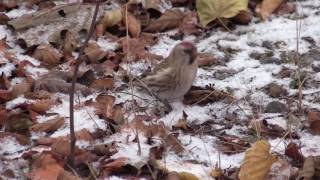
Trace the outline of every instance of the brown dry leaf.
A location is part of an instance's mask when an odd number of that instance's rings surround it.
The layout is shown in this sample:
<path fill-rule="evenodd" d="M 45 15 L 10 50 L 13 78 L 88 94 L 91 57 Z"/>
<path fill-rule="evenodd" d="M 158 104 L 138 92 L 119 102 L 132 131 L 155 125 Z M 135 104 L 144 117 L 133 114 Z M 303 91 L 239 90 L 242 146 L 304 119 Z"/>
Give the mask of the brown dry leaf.
<path fill-rule="evenodd" d="M 27 177 L 31 179 L 41 180 L 56 179 L 59 175 L 62 170 L 63 172 L 63 168 L 62 167 L 52 154 L 47 152 L 44 152 L 40 154 L 40 155 L 35 161 L 32 165 L 32 169 L 31 172 L 27 174 Z"/>
<path fill-rule="evenodd" d="M 285 150 L 285 155 L 286 155 L 291 158 L 295 161 L 302 164 L 304 160 L 304 157 L 301 152 L 300 147 L 299 147 L 294 143 L 292 142 L 288 144 Z"/>
<path fill-rule="evenodd" d="M 213 87 L 208 87 L 204 88 L 195 86 L 192 86 L 190 90 L 188 92 L 184 97 L 183 103 L 189 105 L 197 104 L 202 106 L 207 104 L 210 103 L 218 101 L 225 98 L 229 96 L 227 93 L 220 91 L 215 90 Z"/>
<path fill-rule="evenodd" d="M 260 19 L 264 20 L 270 16 L 281 4 L 284 1 L 282 0 L 264 0 L 256 7 L 255 12 L 262 18 Z"/>
<path fill-rule="evenodd" d="M 246 151 L 244 160 L 241 166 L 239 174 L 239 179 L 242 180 L 251 180 L 264 179 L 269 171 L 271 166 L 276 160 L 276 156 L 270 154 L 270 145 L 268 141 L 263 140 L 259 140 L 254 143 L 251 148 L 250 148 Z"/>
<path fill-rule="evenodd" d="M 196 12 L 191 11 L 186 15 L 184 17 L 182 21 L 182 22 L 179 27 L 179 31 L 183 33 L 185 35 L 199 35 L 201 33 L 200 29 L 198 25 L 197 15 Z"/>
<path fill-rule="evenodd" d="M 223 172 L 221 168 L 216 164 L 214 168 L 212 170 L 210 174 L 213 178 L 218 179 L 223 176 Z"/>
<path fill-rule="evenodd" d="M 65 138 L 57 138 L 57 139 L 53 141 L 53 143 L 51 147 L 52 152 L 56 153 L 62 156 L 63 157 L 65 157 L 69 155 L 70 151 L 70 144 L 69 139 Z"/>
<path fill-rule="evenodd" d="M 0 90 L 0 103 L 4 103 L 14 98 L 12 95 L 11 91 L 7 90 Z"/>
<path fill-rule="evenodd" d="M 65 170 L 61 170 L 63 171 L 60 171 L 59 176 L 58 174 L 57 180 L 82 180 L 80 177 L 76 176 L 69 172 Z"/>
<path fill-rule="evenodd" d="M 187 119 L 188 116 L 185 112 L 184 110 L 183 113 L 182 118 L 178 120 L 177 124 L 173 125 L 173 128 L 179 128 L 185 130 L 189 129 L 188 128 L 188 124 Z"/>
<path fill-rule="evenodd" d="M 285 137 L 290 137 L 291 135 L 295 135 L 292 133 L 293 134 L 288 134 L 285 129 L 284 130 L 281 126 L 274 124 L 269 124 L 268 121 L 264 120 L 261 120 L 263 121 L 253 119 L 250 125 L 250 129 L 255 133 L 259 132 L 262 136 L 271 137 L 283 137 L 285 134 Z"/>
<path fill-rule="evenodd" d="M 99 90 L 112 90 L 114 87 L 114 79 L 110 78 L 102 78 L 104 79 L 100 79 L 94 80 L 92 84 L 90 84 L 90 88 L 96 89 Z"/>
<path fill-rule="evenodd" d="M 58 51 L 49 44 L 42 43 L 37 47 L 32 56 L 42 62 L 46 65 L 50 66 L 50 67 L 58 65 L 62 56 Z"/>
<path fill-rule="evenodd" d="M 312 110 L 308 112 L 308 119 L 310 126 L 310 130 L 312 134 L 316 135 L 320 135 L 320 112 L 315 110 Z"/>
<path fill-rule="evenodd" d="M 71 55 L 74 50 L 76 49 L 78 41 L 76 36 L 74 32 L 67 30 L 63 31 L 61 33 L 62 38 L 61 47 L 62 50 L 64 55 Z"/>
<path fill-rule="evenodd" d="M 3 127 L 7 118 L 7 112 L 6 108 L 1 106 L 0 109 L 0 129 Z"/>
<path fill-rule="evenodd" d="M 293 13 L 296 11 L 296 4 L 294 3 L 288 2 L 284 2 L 273 12 L 277 14 L 277 15 L 281 15 Z"/>
<path fill-rule="evenodd" d="M 211 54 L 209 53 L 199 53 L 198 52 L 197 59 L 199 66 L 210 66 L 214 64 L 217 64 L 218 63 L 218 59 Z"/>
<path fill-rule="evenodd" d="M 56 131 L 58 129 L 63 125 L 65 121 L 63 117 L 58 117 L 51 119 L 43 123 L 39 123 L 32 126 L 30 128 L 31 131 L 35 131 L 50 132 Z"/>
<path fill-rule="evenodd" d="M 122 12 L 122 13 L 124 16 L 123 15 L 122 20 L 126 26 L 127 23 L 128 27 L 128 30 L 130 34 L 133 38 L 138 38 L 141 32 L 141 24 L 139 20 L 133 15 L 129 12 L 127 13 L 129 14 L 126 14 L 127 10 L 126 12 L 124 8 Z M 125 21 L 128 20 L 128 22 Z"/>
<path fill-rule="evenodd" d="M 8 132 L 0 132 L 0 139 L 2 139 L 10 137 L 15 138 L 19 144 L 24 145 L 29 145 L 30 143 L 30 141 L 28 137 L 20 134 Z"/>
<path fill-rule="evenodd" d="M 135 38 L 131 38 L 127 41 L 126 39 L 121 39 L 123 52 L 124 54 L 128 54 L 128 58 L 130 59 L 125 59 L 125 61 L 128 61 L 142 59 L 146 56 L 145 46 L 146 48 L 145 42 L 144 42 L 139 39 Z"/>
<path fill-rule="evenodd" d="M 78 152 L 76 152 L 75 159 L 75 165 L 78 166 L 82 164 L 86 164 L 91 162 L 97 157 L 89 151 L 85 150 L 78 150 Z"/>
<path fill-rule="evenodd" d="M 159 39 L 159 34 L 151 33 L 142 32 L 140 36 L 140 40 L 143 40 L 147 46 L 152 46 L 156 44 L 157 44 L 157 43 Z"/>
<path fill-rule="evenodd" d="M 21 77 L 25 77 L 27 76 L 26 71 L 26 66 L 30 66 L 35 67 L 32 63 L 26 60 L 24 60 L 18 63 L 17 71 L 16 69 L 17 76 Z"/>
<path fill-rule="evenodd" d="M 120 157 L 120 158 L 113 160 L 110 162 L 108 162 L 102 166 L 103 171 L 102 169 L 104 175 L 108 175 L 112 173 L 112 172 L 120 169 L 127 164 L 127 160 L 129 160 L 125 157 Z"/>
<path fill-rule="evenodd" d="M 84 51 L 86 55 L 89 59 L 91 63 L 99 63 L 100 60 L 104 58 L 107 54 L 107 52 L 103 51 L 100 47 L 96 42 L 90 42 L 87 47 L 86 47 Z"/>
<path fill-rule="evenodd" d="M 235 154 L 243 152 L 248 148 L 250 144 L 246 141 L 245 140 L 240 138 L 236 136 L 230 136 L 232 135 L 227 136 L 225 135 L 223 136 L 218 138 L 217 142 L 218 148 L 222 153 L 229 154 Z"/>
<path fill-rule="evenodd" d="M 29 114 L 27 114 L 27 111 L 23 111 L 22 110 L 18 111 L 12 111 L 8 113 L 7 120 L 5 125 L 6 129 L 6 131 L 19 133 L 20 134 L 28 134 L 29 132 L 29 128 L 33 123 L 30 118 Z"/>
<path fill-rule="evenodd" d="M 308 112 L 308 120 L 311 121 L 320 121 L 320 112 L 318 111 L 312 110 Z"/>
<path fill-rule="evenodd" d="M 0 89 L 2 90 L 6 90 L 10 89 L 11 85 L 11 83 L 8 79 L 5 74 L 2 74 L 0 77 Z"/>
<path fill-rule="evenodd" d="M 115 101 L 115 97 L 110 95 L 98 95 L 95 100 L 96 100 L 96 103 L 94 105 L 97 110 L 96 111 L 96 112 L 98 115 L 102 115 L 105 119 L 109 119 L 113 117 L 113 111 L 114 113 L 113 106 Z"/>
<path fill-rule="evenodd" d="M 12 86 L 12 91 L 11 89 L 12 97 L 14 97 L 15 98 L 21 95 L 23 95 L 31 91 L 31 87 L 32 87 L 31 83 L 25 82 L 23 82 Z"/>
<path fill-rule="evenodd" d="M 314 158 L 310 156 L 308 157 L 307 157 L 304 163 L 302 168 L 299 172 L 298 178 L 296 179 L 312 180 L 314 175 L 315 175 L 315 165 Z"/>
<path fill-rule="evenodd" d="M 179 140 L 177 139 L 178 135 L 179 134 L 171 134 L 167 135 L 164 139 L 164 141 L 165 145 L 164 145 L 168 150 L 172 150 L 173 151 L 177 154 L 179 154 L 183 152 L 184 150 L 184 148 Z"/>
<path fill-rule="evenodd" d="M 48 110 L 54 105 L 55 105 L 55 101 L 50 99 L 46 99 L 44 100 L 38 100 L 34 102 L 29 105 L 30 110 L 34 111 L 38 113 L 44 113 Z"/>
<path fill-rule="evenodd" d="M 7 23 L 10 19 L 9 18 L 6 14 L 2 13 L 0 13 L 0 23 L 1 25 L 6 24 L 7 24 Z"/>
<path fill-rule="evenodd" d="M 168 11 L 164 12 L 160 18 L 156 20 L 151 22 L 144 30 L 144 31 L 149 32 L 160 32 L 178 27 L 181 23 L 184 17 L 184 14 L 179 10 L 166 10 Z"/>
<path fill-rule="evenodd" d="M 248 12 L 250 11 L 245 11 L 243 10 L 241 11 L 232 19 L 235 23 L 240 24 L 246 25 L 250 23 L 253 17 L 252 13 Z"/>

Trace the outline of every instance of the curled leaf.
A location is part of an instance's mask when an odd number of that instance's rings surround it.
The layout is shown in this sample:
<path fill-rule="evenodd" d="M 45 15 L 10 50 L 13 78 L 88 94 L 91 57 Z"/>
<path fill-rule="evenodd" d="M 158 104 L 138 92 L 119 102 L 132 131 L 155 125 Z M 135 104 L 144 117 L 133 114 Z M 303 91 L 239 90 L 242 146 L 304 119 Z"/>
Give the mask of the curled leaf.
<path fill-rule="evenodd" d="M 270 154 L 270 145 L 268 141 L 263 140 L 259 140 L 253 144 L 251 148 L 247 150 L 245 154 L 245 158 L 242 164 L 240 169 L 239 176 L 240 180 L 251 180 L 264 179 L 268 172 L 272 164 L 276 159 L 275 155 Z"/>
<path fill-rule="evenodd" d="M 213 0 L 197 0 L 196 3 L 197 10 L 200 21 L 200 23 L 204 26 L 208 25 L 210 22 L 218 18 L 230 18 L 236 16 L 239 12 L 243 10 L 247 10 L 248 2 L 248 0 Z"/>

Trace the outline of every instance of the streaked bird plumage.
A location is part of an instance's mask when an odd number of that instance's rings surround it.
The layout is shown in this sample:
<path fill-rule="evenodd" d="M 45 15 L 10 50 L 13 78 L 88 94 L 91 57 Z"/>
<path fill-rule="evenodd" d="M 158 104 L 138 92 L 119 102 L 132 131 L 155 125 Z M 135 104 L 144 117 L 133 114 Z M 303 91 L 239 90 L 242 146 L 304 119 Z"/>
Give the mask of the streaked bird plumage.
<path fill-rule="evenodd" d="M 162 100 L 166 100 L 171 101 L 181 98 L 185 95 L 192 85 L 197 73 L 198 65 L 196 58 L 197 54 L 197 50 L 193 43 L 184 41 L 175 46 L 168 56 L 165 60 L 154 67 L 153 73 L 147 76 L 141 80 L 145 85 L 149 89 Z"/>

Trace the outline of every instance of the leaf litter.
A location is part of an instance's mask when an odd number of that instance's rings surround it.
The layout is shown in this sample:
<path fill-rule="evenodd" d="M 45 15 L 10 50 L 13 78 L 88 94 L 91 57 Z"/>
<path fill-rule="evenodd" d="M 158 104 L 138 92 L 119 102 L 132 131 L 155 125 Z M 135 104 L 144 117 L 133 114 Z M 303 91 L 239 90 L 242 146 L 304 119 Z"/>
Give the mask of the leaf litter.
<path fill-rule="evenodd" d="M 104 4 L 100 11 L 101 17 L 97 24 L 95 36 L 85 50 L 86 62 L 81 66 L 76 85 L 75 128 L 77 138 L 76 153 L 77 174 L 73 174 L 64 168 L 69 150 L 69 108 L 68 96 L 73 68 L 82 36 L 87 29 L 93 7 L 89 4 L 77 5 L 60 2 L 56 4 L 45 4 L 41 1 L 34 3 L 0 3 L 0 8 L 4 9 L 0 27 L 1 46 L 0 51 L 1 93 L 0 140 L 3 145 L 0 149 L 0 177 L 18 179 L 25 177 L 37 179 L 47 177 L 62 179 L 76 179 L 76 176 L 116 179 L 129 179 L 133 177 L 157 179 L 181 179 L 244 178 L 249 173 L 251 177 L 284 178 L 319 178 L 318 160 L 319 154 L 319 89 L 316 54 L 319 47 L 319 31 L 316 27 L 320 20 L 315 9 L 316 3 L 309 0 L 295 3 L 275 0 L 251 1 L 243 1 L 236 3 L 196 1 L 196 6 L 190 1 L 130 1 L 127 12 L 124 2 Z M 172 102 L 173 111 L 165 114 L 153 98 L 127 86 L 129 75 L 140 76 L 168 55 L 173 46 L 183 40 L 194 41 L 200 53 L 199 60 L 201 66 L 193 86 L 182 102 Z M 303 101 L 306 114 L 298 114 L 296 77 L 296 60 L 289 53 L 296 50 L 296 23 L 300 20 L 301 24 L 299 47 L 300 54 L 305 58 L 303 70 L 307 75 L 303 89 Z M 253 12 L 264 21 L 251 17 Z M 205 8 L 224 7 L 214 11 Z M 233 23 L 248 24 L 232 27 Z M 16 30 L 11 30 L 6 24 L 12 25 Z M 126 38 L 126 24 L 130 38 Z M 34 13 L 45 16 L 29 16 Z M 205 7 L 202 3 L 212 3 Z"/>

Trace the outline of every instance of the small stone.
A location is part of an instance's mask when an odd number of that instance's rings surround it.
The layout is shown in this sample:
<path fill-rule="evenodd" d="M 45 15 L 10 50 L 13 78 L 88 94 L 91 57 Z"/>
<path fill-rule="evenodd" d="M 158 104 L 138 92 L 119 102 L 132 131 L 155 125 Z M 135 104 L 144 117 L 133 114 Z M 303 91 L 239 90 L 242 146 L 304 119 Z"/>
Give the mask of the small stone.
<path fill-rule="evenodd" d="M 312 67 L 313 71 L 318 72 L 320 72 L 320 64 L 318 65 L 312 65 Z"/>
<path fill-rule="evenodd" d="M 262 44 L 262 46 L 268 49 L 272 50 L 273 48 L 273 46 L 271 42 L 269 41 L 263 41 Z"/>
<path fill-rule="evenodd" d="M 282 103 L 277 101 L 272 101 L 274 102 L 270 102 L 267 106 L 265 110 L 265 113 L 282 113 L 286 111 L 287 111 L 287 109 L 285 105 L 285 104 Z"/>
<path fill-rule="evenodd" d="M 275 57 L 264 57 L 262 58 L 261 58 L 260 62 L 263 64 L 273 64 L 280 65 L 281 63 L 280 59 Z"/>
<path fill-rule="evenodd" d="M 275 83 L 271 83 L 269 86 L 268 92 L 270 96 L 274 98 L 282 96 L 287 94 L 286 88 L 285 90 L 282 86 L 281 86 Z"/>

